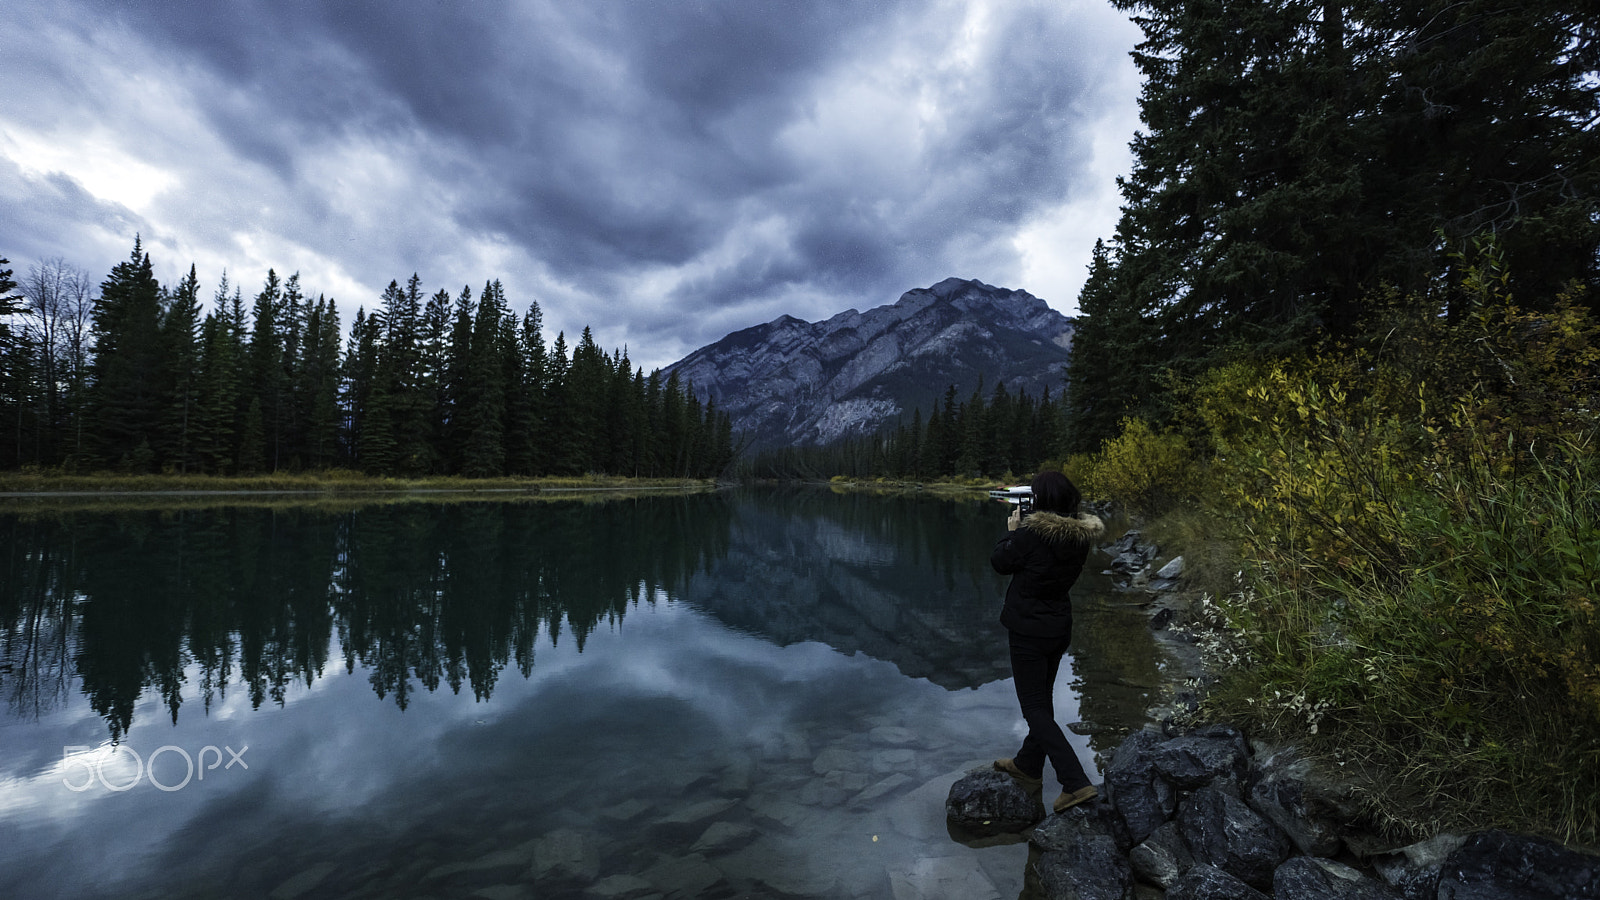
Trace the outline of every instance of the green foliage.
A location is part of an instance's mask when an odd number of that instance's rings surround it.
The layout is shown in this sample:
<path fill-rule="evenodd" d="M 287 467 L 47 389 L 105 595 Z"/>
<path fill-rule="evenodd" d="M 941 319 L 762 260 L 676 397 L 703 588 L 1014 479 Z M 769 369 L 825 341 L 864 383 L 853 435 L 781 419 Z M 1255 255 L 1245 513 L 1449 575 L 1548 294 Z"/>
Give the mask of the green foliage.
<path fill-rule="evenodd" d="M 1087 481 L 1094 489 L 1094 497 L 1120 503 L 1132 514 L 1147 517 L 1154 516 L 1179 503 L 1195 500 L 1199 493 L 1198 479 L 1201 471 L 1184 436 L 1174 431 L 1157 432 L 1142 419 L 1126 419 L 1122 424 L 1121 434 L 1105 443 L 1093 459 Z"/>
<path fill-rule="evenodd" d="M 454 303 L 444 290 L 425 301 L 419 276 L 391 282 L 371 315 L 359 308 L 346 345 L 333 300 L 301 293 L 298 273 L 282 280 L 270 270 L 247 315 L 243 295 L 224 275 L 208 311 L 203 312 L 194 268 L 170 293 L 155 280 L 148 256 L 137 241 L 131 258 L 114 269 L 93 306 L 94 351 L 76 344 L 61 347 L 61 369 L 38 365 L 45 342 L 12 340 L 9 304 L 0 313 L 0 406 L 10 427 L 0 448 L 0 466 L 58 466 L 73 471 L 116 470 L 127 473 L 264 475 L 341 466 L 379 476 L 469 475 L 476 478 L 591 473 L 704 478 L 724 472 L 736 457 L 731 419 L 676 380 L 633 370 L 624 352 L 603 353 L 587 328 L 569 363 L 563 337 L 547 352 L 537 302 L 519 319 L 498 281 L 488 281 L 477 301 L 466 288 Z M 65 457 L 56 448 L 85 450 Z M 67 343 L 80 332 L 64 328 Z"/>
<path fill-rule="evenodd" d="M 1548 302 L 1572 280 L 1600 289 L 1600 177 L 1595 78 L 1600 62 L 1591 9 L 1558 0 L 1507 4 L 1478 0 L 1381 0 L 1312 4 L 1274 0 L 1115 0 L 1145 32 L 1133 56 L 1145 79 L 1139 103 L 1145 127 L 1133 140 L 1134 168 L 1120 184 L 1124 202 L 1115 235 L 1098 248 L 1079 301 L 1081 315 L 1070 376 L 1070 452 L 1092 452 L 1129 415 L 1165 424 L 1178 412 L 1166 373 L 1184 382 L 1239 354 L 1280 357 L 1307 351 L 1328 337 L 1345 339 L 1367 332 L 1389 285 L 1403 298 L 1420 299 L 1473 265 L 1456 251 L 1475 234 L 1495 234 L 1513 292 Z"/>
<path fill-rule="evenodd" d="M 1291 360 L 1237 363 L 1216 369 L 1192 386 L 1192 406 L 1216 453 L 1210 466 L 1220 512 L 1234 521 L 1248 565 L 1239 590 L 1222 605 L 1235 642 L 1215 709 L 1280 732 L 1312 735 L 1342 762 L 1364 768 L 1376 806 L 1402 827 L 1443 816 L 1446 826 L 1501 824 L 1591 843 L 1600 833 L 1600 628 L 1594 585 L 1600 582 L 1600 500 L 1593 404 L 1600 389 L 1600 327 L 1571 294 L 1532 315 L 1514 304 L 1488 253 L 1466 269 L 1459 287 L 1433 302 L 1454 306 L 1455 315 L 1418 315 L 1429 303 L 1414 297 L 1395 305 L 1369 336 Z"/>

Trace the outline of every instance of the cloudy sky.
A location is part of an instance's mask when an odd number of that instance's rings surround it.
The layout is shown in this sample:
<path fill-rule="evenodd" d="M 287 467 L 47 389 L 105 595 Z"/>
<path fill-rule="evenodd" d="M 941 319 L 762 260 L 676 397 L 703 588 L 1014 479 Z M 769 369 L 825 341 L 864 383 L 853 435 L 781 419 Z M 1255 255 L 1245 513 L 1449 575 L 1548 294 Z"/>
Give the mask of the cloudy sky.
<path fill-rule="evenodd" d="M 1031 292 L 1070 315 L 1095 237 L 1110 235 L 1117 213 L 1116 175 L 1126 172 L 1138 81 L 1127 55 L 1139 33 L 1107 0 L 920 0 L 916 2 L 722 0 L 9 0 L 0 17 L 0 251 L 20 276 L 44 258 L 61 257 L 101 280 L 140 234 L 164 284 L 196 265 L 208 297 L 223 271 L 251 297 L 269 269 L 300 273 L 303 289 L 337 298 L 347 325 L 358 304 L 373 307 L 387 282 L 418 273 L 429 292 L 500 279 L 517 310 L 539 301 L 549 336 L 591 325 L 604 348 L 624 347 L 649 370 L 731 332 L 788 314 L 811 320 L 891 302 L 906 290 L 958 275 Z"/>

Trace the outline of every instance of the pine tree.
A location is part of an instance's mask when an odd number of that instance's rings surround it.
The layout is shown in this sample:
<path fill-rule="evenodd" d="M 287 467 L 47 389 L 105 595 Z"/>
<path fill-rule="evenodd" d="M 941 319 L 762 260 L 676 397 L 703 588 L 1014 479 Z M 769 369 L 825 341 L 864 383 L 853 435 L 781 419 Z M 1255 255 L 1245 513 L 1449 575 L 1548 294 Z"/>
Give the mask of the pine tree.
<path fill-rule="evenodd" d="M 446 361 L 446 376 L 445 391 L 447 403 L 442 442 L 446 454 L 443 466 L 446 472 L 460 473 L 464 465 L 462 451 L 470 434 L 466 414 L 472 403 L 472 390 L 469 379 L 472 356 L 473 332 L 476 307 L 470 286 L 464 286 L 454 303 Z"/>
<path fill-rule="evenodd" d="M 379 337 L 381 324 L 376 316 L 367 316 L 362 306 L 358 308 L 351 330 L 350 345 L 342 366 L 341 389 L 344 424 L 342 442 L 346 450 L 346 457 L 353 466 L 366 471 L 375 471 L 364 458 L 365 450 L 375 442 L 380 448 L 387 444 L 380 435 L 376 442 L 365 435 L 368 424 L 367 417 L 376 389 L 376 373 Z"/>
<path fill-rule="evenodd" d="M 296 392 L 304 412 L 304 432 L 303 445 L 306 463 L 313 468 L 327 468 L 338 461 L 339 411 L 339 375 L 341 351 L 341 333 L 335 304 L 319 295 L 308 316 L 297 373 L 298 379 Z"/>
<path fill-rule="evenodd" d="M 282 283 L 274 269 L 269 269 L 262 289 L 256 297 L 252 309 L 252 324 L 247 349 L 248 379 L 246 383 L 247 410 L 254 406 L 255 412 L 247 411 L 245 427 L 241 434 L 240 466 L 250 463 L 249 471 L 275 471 L 279 465 L 283 435 L 283 411 L 287 394 L 287 380 L 285 376 L 283 323 L 284 303 Z M 263 443 L 252 447 L 249 442 L 258 439 Z"/>
<path fill-rule="evenodd" d="M 202 367 L 200 338 L 201 310 L 196 269 L 192 264 L 190 271 L 172 292 L 164 311 L 161 326 L 166 383 L 171 386 L 171 402 L 165 411 L 164 429 L 158 451 L 179 473 L 201 468 L 195 438 L 195 430 L 201 389 Z"/>
<path fill-rule="evenodd" d="M 528 474 L 541 475 L 549 471 L 551 456 L 547 372 L 548 366 L 547 351 L 542 334 L 542 310 L 537 301 L 533 301 L 523 318 L 519 347 L 524 356 L 524 390 L 528 407 L 529 426 Z"/>
<path fill-rule="evenodd" d="M 233 473 L 237 457 L 237 434 L 242 358 L 242 338 L 229 311 L 229 281 L 224 272 L 214 299 L 214 310 L 206 315 L 200 330 L 200 353 L 194 436 L 195 454 L 202 470 L 220 474 Z"/>
<path fill-rule="evenodd" d="M 102 287 L 92 315 L 96 351 L 91 370 L 92 388 L 90 437 L 102 461 L 130 470 L 148 470 L 154 461 L 152 448 L 156 445 L 168 401 L 162 392 L 161 288 L 153 275 L 150 260 L 137 236 L 130 259 L 115 266 Z"/>
<path fill-rule="evenodd" d="M 470 353 L 466 375 L 467 382 L 466 403 L 461 412 L 465 430 L 461 474 L 471 477 L 491 477 L 503 474 L 505 465 L 504 428 L 506 394 L 500 340 L 502 318 L 505 314 L 502 295 L 497 281 L 486 285 L 479 301 L 472 331 Z"/>

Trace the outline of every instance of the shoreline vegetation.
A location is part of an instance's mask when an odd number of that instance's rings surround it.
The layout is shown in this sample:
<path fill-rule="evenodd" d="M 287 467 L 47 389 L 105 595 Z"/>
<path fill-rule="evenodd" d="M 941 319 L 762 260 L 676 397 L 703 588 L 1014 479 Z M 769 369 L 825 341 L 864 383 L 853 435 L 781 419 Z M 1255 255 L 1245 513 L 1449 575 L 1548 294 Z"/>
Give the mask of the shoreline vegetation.
<path fill-rule="evenodd" d="M 1196 721 L 1233 724 L 1252 736 L 1299 745 L 1328 773 L 1355 786 L 1374 832 L 1400 842 L 1496 827 L 1600 849 L 1600 597 L 1600 461 L 1594 449 L 1600 438 L 1600 325 L 1576 291 L 1534 311 L 1515 303 L 1491 268 L 1475 268 L 1448 304 L 1398 303 L 1369 337 L 1281 357 L 1246 356 L 1172 385 L 1175 413 L 1164 422 L 1130 418 L 1097 452 L 1070 456 L 1062 466 L 1087 495 L 1115 502 L 1144 524 L 1144 533 L 1185 556 L 1185 581 L 1200 594 L 1190 618 L 1205 669 Z"/>
<path fill-rule="evenodd" d="M 396 478 L 337 471 L 252 476 L 79 474 L 12 472 L 0 473 L 0 509 L 26 509 L 46 506 L 53 510 L 156 506 L 187 507 L 223 504 L 258 505 L 336 504 L 355 506 L 377 503 L 560 500 L 615 497 L 641 493 L 692 492 L 717 489 L 716 480 L 687 478 L 640 478 L 595 475 L 578 477 L 480 478 L 444 477 Z"/>

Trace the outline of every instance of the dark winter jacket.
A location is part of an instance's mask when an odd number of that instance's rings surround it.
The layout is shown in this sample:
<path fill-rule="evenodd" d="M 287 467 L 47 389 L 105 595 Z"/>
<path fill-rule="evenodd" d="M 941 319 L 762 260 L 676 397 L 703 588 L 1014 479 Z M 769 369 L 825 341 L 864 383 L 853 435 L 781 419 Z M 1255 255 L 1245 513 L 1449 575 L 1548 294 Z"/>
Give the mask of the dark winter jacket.
<path fill-rule="evenodd" d="M 1001 615 L 1001 623 L 1013 632 L 1036 637 L 1065 637 L 1071 633 L 1071 611 L 1069 591 L 1080 575 L 1090 549 L 1104 532 L 1104 524 L 1095 516 L 1084 512 L 1070 517 L 1047 511 L 1036 511 L 1024 518 L 1018 530 L 1008 532 L 996 545 L 991 555 L 991 564 L 997 573 L 1013 576 L 1007 591 Z"/>

